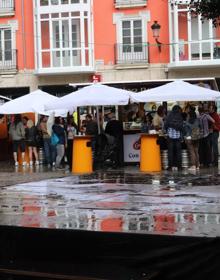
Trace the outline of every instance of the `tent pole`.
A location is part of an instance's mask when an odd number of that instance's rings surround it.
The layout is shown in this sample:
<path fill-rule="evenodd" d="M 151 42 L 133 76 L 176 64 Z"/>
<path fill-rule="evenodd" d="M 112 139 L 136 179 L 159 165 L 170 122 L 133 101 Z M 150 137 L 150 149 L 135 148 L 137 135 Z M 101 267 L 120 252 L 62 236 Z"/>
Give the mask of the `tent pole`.
<path fill-rule="evenodd" d="M 96 111 L 97 119 L 98 133 L 99 135 L 101 132 L 100 122 L 99 113 L 99 106 L 96 106 Z"/>

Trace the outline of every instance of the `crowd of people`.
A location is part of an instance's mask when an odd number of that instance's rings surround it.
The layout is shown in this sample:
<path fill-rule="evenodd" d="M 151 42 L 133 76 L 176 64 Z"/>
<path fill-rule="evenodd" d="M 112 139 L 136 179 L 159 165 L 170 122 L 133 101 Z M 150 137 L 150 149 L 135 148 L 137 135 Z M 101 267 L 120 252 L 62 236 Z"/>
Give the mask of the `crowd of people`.
<path fill-rule="evenodd" d="M 100 137 L 97 121 L 91 114 L 87 114 L 80 127 L 77 126 L 72 116 L 66 118 L 58 117 L 52 118 L 45 116 L 41 116 L 36 126 L 31 119 L 19 115 L 15 115 L 14 120 L 11 124 L 9 130 L 13 145 L 13 154 L 15 165 L 18 166 L 18 150 L 20 147 L 22 164 L 26 166 L 25 153 L 28 149 L 29 159 L 29 165 L 39 165 L 38 147 L 43 147 L 44 153 L 44 162 L 48 167 L 63 168 L 66 162 L 71 170 L 72 168 L 72 154 L 73 142 L 75 135 L 79 132 L 83 134 L 91 136 L 91 143 L 93 154 L 93 158 L 103 152 L 104 148 L 100 142 L 105 134 L 105 140 L 111 142 L 114 150 L 113 157 L 114 167 L 118 167 L 123 165 L 123 127 L 122 122 L 116 119 L 114 113 L 110 112 L 106 117 L 108 121 L 104 131 L 101 131 L 102 137 Z M 159 134 L 158 142 L 160 146 L 161 150 L 168 149 L 168 170 L 178 170 L 182 169 L 182 149 L 187 149 L 191 165 L 190 164 L 189 170 L 197 170 L 203 167 L 218 166 L 218 142 L 220 127 L 220 119 L 215 104 L 211 103 L 201 103 L 195 107 L 191 105 L 186 106 L 183 110 L 179 105 L 174 105 L 171 111 L 167 113 L 166 108 L 162 105 L 158 107 L 156 112 L 144 114 L 141 131 L 147 133 L 153 130 Z"/>
<path fill-rule="evenodd" d="M 54 167 L 58 169 L 63 168 L 65 162 L 65 158 L 67 159 L 66 161 L 71 169 L 72 161 L 72 143 L 74 136 L 77 132 L 77 126 L 74 122 L 73 117 L 68 117 L 66 123 L 62 117 L 56 117 L 51 119 L 47 116 L 41 116 L 36 126 L 33 121 L 25 116 L 21 118 L 21 115 L 15 115 L 14 119 L 9 128 L 9 134 L 12 140 L 13 154 L 15 166 L 19 166 L 18 155 L 18 148 L 21 152 L 21 164 L 24 166 L 28 165 L 32 166 L 35 165 L 39 165 L 39 161 L 38 148 L 42 147 L 44 151 L 44 161 L 43 163 L 49 167 Z M 25 152 L 28 151 L 29 162 L 26 162 Z"/>
<path fill-rule="evenodd" d="M 197 170 L 201 167 L 205 167 L 218 166 L 218 142 L 220 127 L 220 118 L 217 112 L 217 107 L 212 103 L 210 104 L 206 103 L 204 104 L 200 104 L 196 107 L 189 105 L 183 110 L 180 106 L 174 105 L 171 111 L 167 115 L 164 106 L 159 106 L 153 118 L 150 112 L 145 117 L 142 127 L 142 132 L 147 132 L 153 129 L 157 131 L 161 131 L 161 137 L 159 137 L 159 141 L 161 148 L 161 150 L 166 149 L 168 150 L 168 170 L 182 170 L 182 148 L 187 148 L 191 165 L 188 170 Z"/>

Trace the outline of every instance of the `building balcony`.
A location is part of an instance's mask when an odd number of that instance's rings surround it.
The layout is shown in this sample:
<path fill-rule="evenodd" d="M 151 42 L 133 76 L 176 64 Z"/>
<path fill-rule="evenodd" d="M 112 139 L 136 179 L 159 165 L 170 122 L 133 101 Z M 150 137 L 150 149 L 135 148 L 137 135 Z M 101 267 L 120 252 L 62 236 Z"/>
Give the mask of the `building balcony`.
<path fill-rule="evenodd" d="M 220 65 L 220 40 L 205 40 L 203 41 L 189 42 L 185 42 L 183 41 L 178 44 L 174 44 L 172 48 L 171 49 L 171 57 L 172 59 L 169 65 L 169 67 L 187 67 L 210 66 L 215 66 Z"/>
<path fill-rule="evenodd" d="M 87 73 L 94 73 L 94 68 L 92 56 L 92 50 L 88 49 L 81 50 L 83 49 L 77 48 L 79 49 L 59 50 L 44 50 L 38 53 L 38 65 L 36 70 L 36 74 L 54 74 Z"/>
<path fill-rule="evenodd" d="M 13 50 L 0 50 L 0 72 L 6 73 L 7 72 L 11 73 L 12 72 L 16 72 L 18 67 L 17 66 L 17 50 L 15 49 Z"/>
<path fill-rule="evenodd" d="M 116 44 L 115 47 L 115 64 L 118 65 L 127 65 L 127 66 L 148 64 L 148 44 L 146 43 L 142 43 L 138 44 Z"/>
<path fill-rule="evenodd" d="M 0 17 L 13 16 L 15 13 L 15 1 L 13 0 L 1 0 L 0 3 Z"/>
<path fill-rule="evenodd" d="M 137 7 L 143 7 L 147 6 L 147 0 L 117 0 L 113 1 L 115 2 L 115 8 L 122 8 Z"/>

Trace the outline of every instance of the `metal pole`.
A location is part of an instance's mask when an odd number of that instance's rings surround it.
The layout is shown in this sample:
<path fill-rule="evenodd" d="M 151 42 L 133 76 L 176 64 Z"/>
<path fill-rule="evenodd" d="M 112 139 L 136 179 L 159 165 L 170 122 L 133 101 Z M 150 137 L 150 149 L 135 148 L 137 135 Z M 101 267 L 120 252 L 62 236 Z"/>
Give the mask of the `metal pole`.
<path fill-rule="evenodd" d="M 96 106 L 96 111 L 97 119 L 98 133 L 99 135 L 101 132 L 100 122 L 99 113 L 99 106 Z"/>

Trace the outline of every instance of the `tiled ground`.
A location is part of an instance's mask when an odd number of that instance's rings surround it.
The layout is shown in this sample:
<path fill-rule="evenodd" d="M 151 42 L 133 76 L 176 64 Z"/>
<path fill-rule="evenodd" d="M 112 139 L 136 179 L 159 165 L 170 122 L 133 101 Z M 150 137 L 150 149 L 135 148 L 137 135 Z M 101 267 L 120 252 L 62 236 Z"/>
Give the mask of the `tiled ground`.
<path fill-rule="evenodd" d="M 78 176 L 72 176 L 63 172 L 39 171 L 20 171 L 16 173 L 12 171 L 0 173 L 1 179 L 4 175 L 7 183 L 7 173 L 9 182 L 19 183 L 18 177 L 22 178 L 21 173 L 25 172 L 26 181 L 35 181 L 6 187 L 5 183 L 0 190 L 0 224 L 21 226 L 51 228 L 81 229 L 97 231 L 134 232 L 149 234 L 158 234 L 200 236 L 220 236 L 220 175 L 217 169 L 206 170 L 195 173 L 189 173 L 185 171 L 179 173 L 165 172 L 150 174 L 140 173 L 137 167 L 128 167 L 119 171 L 111 170 L 96 172 L 90 175 Z M 52 178 L 64 176 L 63 178 Z M 48 178 L 53 179 L 41 180 Z"/>

